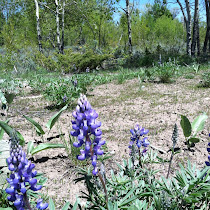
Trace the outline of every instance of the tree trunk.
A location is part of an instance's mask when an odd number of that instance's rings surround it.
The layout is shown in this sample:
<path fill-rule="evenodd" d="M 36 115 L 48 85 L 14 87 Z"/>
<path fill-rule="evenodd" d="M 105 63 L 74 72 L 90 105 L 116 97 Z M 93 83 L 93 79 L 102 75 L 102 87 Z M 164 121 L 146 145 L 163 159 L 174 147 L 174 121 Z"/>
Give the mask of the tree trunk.
<path fill-rule="evenodd" d="M 40 26 L 39 13 L 39 7 L 38 2 L 39 1 L 35 0 L 34 1 L 36 8 L 36 15 L 37 29 L 37 35 L 38 39 L 39 51 L 42 52 L 42 48 L 41 39 L 42 41 L 41 32 Z"/>
<path fill-rule="evenodd" d="M 189 0 L 185 0 L 186 7 L 187 13 L 187 21 L 186 25 L 187 33 L 187 55 L 191 55 L 191 14 L 190 9 Z"/>
<path fill-rule="evenodd" d="M 206 12 L 206 19 L 207 25 L 206 29 L 207 28 L 205 37 L 203 49 L 203 53 L 205 54 L 207 53 L 207 49 L 208 43 L 209 41 L 209 46 L 210 44 L 210 4 L 209 0 L 205 0 Z M 209 53 L 210 51 L 210 46 L 209 47 Z"/>
<path fill-rule="evenodd" d="M 190 9 L 189 0 L 185 0 L 187 15 L 186 17 L 184 9 L 183 7 L 180 1 L 181 0 L 177 0 L 178 5 L 179 4 L 181 11 L 183 15 L 186 31 L 187 36 L 186 37 L 186 51 L 187 55 L 191 55 L 191 14 Z"/>
<path fill-rule="evenodd" d="M 100 17 L 100 20 L 98 28 L 99 28 L 98 33 L 98 47 L 100 50 L 101 44 L 101 26 L 102 22 L 101 24 L 102 21 Z"/>
<path fill-rule="evenodd" d="M 132 39 L 131 24 L 130 9 L 129 0 L 126 0 L 126 14 L 127 18 L 128 32 L 128 38 L 129 52 L 130 56 L 132 53 Z"/>
<path fill-rule="evenodd" d="M 60 32 L 59 17 L 59 9 L 58 0 L 55 0 L 56 12 L 56 23 L 57 29 L 56 30 L 57 38 L 57 42 L 58 52 L 61 53 L 61 47 L 60 36 Z"/>
<path fill-rule="evenodd" d="M 201 55 L 200 54 L 200 35 L 199 28 L 199 24 L 197 24 L 197 28 L 198 26 L 197 31 L 197 56 Z"/>
<path fill-rule="evenodd" d="M 199 28 L 198 24 L 199 24 L 198 20 L 199 6 L 199 0 L 195 0 L 195 7 L 194 16 L 193 31 L 193 35 L 191 49 L 191 55 L 194 56 L 195 56 L 196 45 L 196 43 L 198 48 L 198 42 Z"/>
<path fill-rule="evenodd" d="M 65 22 L 64 16 L 65 18 L 64 14 L 65 16 L 65 0 L 63 0 L 62 11 L 62 31 L 61 46 L 61 53 L 64 54 L 64 31 L 65 23 L 64 20 Z"/>

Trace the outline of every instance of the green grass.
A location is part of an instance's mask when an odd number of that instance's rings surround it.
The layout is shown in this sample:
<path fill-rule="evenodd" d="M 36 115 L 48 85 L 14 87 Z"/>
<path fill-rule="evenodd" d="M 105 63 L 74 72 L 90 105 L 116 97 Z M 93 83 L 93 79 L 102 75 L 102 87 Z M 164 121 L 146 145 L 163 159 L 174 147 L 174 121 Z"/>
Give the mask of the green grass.
<path fill-rule="evenodd" d="M 57 105 L 62 105 L 63 101 L 62 100 L 65 94 L 68 94 L 70 101 L 65 102 L 71 104 L 78 97 L 80 93 L 86 94 L 87 91 L 91 91 L 95 87 L 102 84 L 106 84 L 116 80 L 116 84 L 124 84 L 128 80 L 138 78 L 139 81 L 129 87 L 129 93 L 125 93 L 122 91 L 120 96 L 115 98 L 113 102 L 121 101 L 127 98 L 130 100 L 140 96 L 146 99 L 150 96 L 144 90 L 140 90 L 140 84 L 146 86 L 148 85 L 141 81 L 157 78 L 162 76 L 167 71 L 176 68 L 176 71 L 174 75 L 170 74 L 170 79 L 166 78 L 171 81 L 177 80 L 181 76 L 188 78 L 192 78 L 203 75 L 203 73 L 207 72 L 209 67 L 208 65 L 200 65 L 198 69 L 194 64 L 191 66 L 181 67 L 174 64 L 172 65 L 167 65 L 165 70 L 163 65 L 161 68 L 161 71 L 158 71 L 159 67 L 154 67 L 147 69 L 140 68 L 136 69 L 120 68 L 116 70 L 102 71 L 95 71 L 88 73 L 65 75 L 58 72 L 49 72 L 43 69 L 39 69 L 38 71 L 26 71 L 26 73 L 15 75 L 13 74 L 0 72 L 0 77 L 6 81 L 0 84 L 4 91 L 15 92 L 20 95 L 35 94 L 41 94 L 45 96 L 47 100 L 55 101 Z M 32 89 L 30 93 L 24 93 L 23 83 L 28 84 Z M 72 80 L 78 80 L 78 88 L 77 90 L 72 87 Z M 138 87 L 139 91 L 136 91 L 136 87 Z M 148 72 L 151 73 L 148 78 Z M 105 101 L 108 98 L 104 98 Z"/>

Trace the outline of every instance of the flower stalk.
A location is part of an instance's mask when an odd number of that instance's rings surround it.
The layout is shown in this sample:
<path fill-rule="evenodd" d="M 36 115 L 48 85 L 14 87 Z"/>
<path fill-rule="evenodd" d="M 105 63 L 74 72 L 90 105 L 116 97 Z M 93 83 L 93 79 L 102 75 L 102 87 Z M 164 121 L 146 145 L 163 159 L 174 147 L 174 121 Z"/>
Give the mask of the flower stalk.
<path fill-rule="evenodd" d="M 173 145 L 171 149 L 172 153 L 171 154 L 169 165 L 169 166 L 166 178 L 168 179 L 169 177 L 170 172 L 173 158 L 175 154 L 175 147 L 177 143 L 178 139 L 178 128 L 176 124 L 174 126 L 172 137 L 172 141 Z"/>
<path fill-rule="evenodd" d="M 15 134 L 13 134 L 10 140 L 10 156 L 11 157 L 7 158 L 8 167 L 11 172 L 10 176 L 7 180 L 9 184 L 9 187 L 5 190 L 7 194 L 9 194 L 10 195 L 6 198 L 10 201 L 13 202 L 17 210 L 23 210 L 25 209 L 32 210 L 27 193 L 28 190 L 37 191 L 41 189 L 42 187 L 41 185 L 37 185 L 37 180 L 35 177 L 37 173 L 37 171 L 33 171 L 35 165 L 29 161 L 28 160 L 25 153 L 22 148 L 19 144 L 19 140 Z M 37 209 L 45 209 L 49 206 L 48 205 L 47 203 L 42 203 L 42 200 L 39 200 L 37 205 Z"/>

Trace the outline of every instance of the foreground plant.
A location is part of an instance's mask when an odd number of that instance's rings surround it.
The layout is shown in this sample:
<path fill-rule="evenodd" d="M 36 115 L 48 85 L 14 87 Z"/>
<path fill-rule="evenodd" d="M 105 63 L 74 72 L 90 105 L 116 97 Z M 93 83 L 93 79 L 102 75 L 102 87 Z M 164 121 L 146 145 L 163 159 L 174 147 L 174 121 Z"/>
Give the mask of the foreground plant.
<path fill-rule="evenodd" d="M 203 130 L 205 122 L 208 117 L 205 112 L 204 114 L 200 115 L 196 118 L 194 120 L 191 124 L 189 120 L 186 116 L 181 115 L 181 119 L 180 124 L 182 128 L 183 132 L 184 135 L 186 140 L 186 144 L 189 150 L 191 146 L 193 146 L 200 141 L 200 139 L 196 137 L 196 136 L 198 132 Z"/>
<path fill-rule="evenodd" d="M 105 140 L 100 139 L 102 138 L 102 132 L 100 128 L 102 122 L 98 122 L 95 120 L 99 117 L 97 113 L 91 106 L 85 95 L 81 95 L 79 99 L 78 100 L 78 104 L 75 111 L 72 114 L 75 119 L 75 120 L 72 121 L 72 127 L 75 131 L 71 131 L 71 135 L 77 137 L 78 142 L 73 142 L 73 146 L 77 147 L 82 147 L 84 144 L 84 149 L 81 149 L 80 152 L 81 154 L 77 156 L 78 160 L 84 160 L 90 158 L 92 161 L 93 170 L 92 173 L 94 175 L 98 175 L 103 186 L 105 194 L 106 194 L 106 201 L 108 202 L 107 196 L 107 192 L 105 184 L 102 176 L 101 173 L 99 173 L 97 165 L 97 159 L 98 155 L 103 155 L 104 151 L 100 148 L 106 143 Z"/>
<path fill-rule="evenodd" d="M 144 137 L 142 140 L 142 137 L 147 134 L 148 134 L 149 130 L 139 126 L 139 124 L 136 124 L 134 128 L 130 130 L 131 134 L 132 134 L 130 144 L 129 142 L 129 147 L 131 150 L 131 152 L 130 153 L 133 164 L 134 167 L 135 156 L 136 150 L 134 142 L 135 143 L 136 143 L 137 148 L 139 156 L 139 164 L 142 168 L 141 156 L 145 154 L 147 151 L 147 149 L 146 149 L 149 144 L 148 140 L 148 137 Z M 141 152 L 141 147 L 145 147 L 144 148 Z"/>
<path fill-rule="evenodd" d="M 37 180 L 35 177 L 37 173 L 37 171 L 33 171 L 35 165 L 29 161 L 28 160 L 25 153 L 22 148 L 19 144 L 19 140 L 16 135 L 12 135 L 14 136 L 10 139 L 10 156 L 11 157 L 7 158 L 8 167 L 11 172 L 10 178 L 6 178 L 10 186 L 6 189 L 6 193 L 9 193 L 8 200 L 13 202 L 17 210 L 22 210 L 27 209 L 32 210 L 32 207 L 30 205 L 29 197 L 28 197 L 27 193 L 29 190 L 36 191 L 40 190 L 42 187 L 42 185 L 37 185 Z M 39 199 L 37 203 L 37 209 L 46 209 L 48 206 L 48 204 L 42 202 L 42 199 Z"/>
<path fill-rule="evenodd" d="M 170 160 L 169 165 L 167 176 L 166 178 L 170 177 L 169 176 L 170 171 L 173 158 L 175 154 L 175 147 L 177 143 L 178 139 L 178 128 L 176 124 L 175 123 L 173 132 L 172 137 L 172 141 L 173 145 L 171 149 L 171 156 Z"/>
<path fill-rule="evenodd" d="M 208 155 L 208 161 L 205 161 L 205 164 L 208 166 L 210 166 L 210 143 L 209 141 L 207 149 Z M 209 132 L 209 136 L 210 138 L 210 134 Z"/>

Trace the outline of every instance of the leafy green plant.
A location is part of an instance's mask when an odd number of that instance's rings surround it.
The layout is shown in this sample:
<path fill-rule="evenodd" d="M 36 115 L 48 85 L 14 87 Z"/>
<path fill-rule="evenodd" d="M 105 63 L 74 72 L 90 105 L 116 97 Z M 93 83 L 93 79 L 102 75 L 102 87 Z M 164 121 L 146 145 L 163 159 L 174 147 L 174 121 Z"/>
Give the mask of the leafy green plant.
<path fill-rule="evenodd" d="M 39 146 L 34 147 L 34 143 L 30 141 L 28 144 L 27 149 L 27 153 L 31 155 L 35 155 L 34 154 L 47 149 L 58 148 L 63 148 L 66 146 L 62 144 L 43 143 L 42 143 L 38 145 Z M 49 132 L 55 124 L 59 118 L 62 112 L 67 109 L 68 106 L 67 105 L 62 108 L 62 109 L 49 119 L 49 120 L 46 125 L 46 127 L 48 128 Z M 36 131 L 37 134 L 43 138 L 43 136 L 45 133 L 40 124 L 35 121 L 31 118 L 27 116 L 24 115 L 25 118 L 35 127 Z"/>
<path fill-rule="evenodd" d="M 161 196 L 156 202 L 156 207 L 162 207 L 161 210 L 165 206 L 165 209 L 194 209 L 198 208 L 201 209 L 206 209 L 209 203 L 210 193 L 209 195 L 210 189 L 210 182 L 209 184 L 210 176 L 209 177 L 210 170 L 208 166 L 201 170 L 197 170 L 196 165 L 191 165 L 189 160 L 186 169 L 183 165 L 179 164 L 181 170 L 176 173 L 175 177 L 170 180 L 166 180 L 163 176 L 158 182 L 160 186 L 160 191 L 162 195 L 165 194 L 164 198 Z M 164 205 L 167 204 L 168 206 Z"/>
<path fill-rule="evenodd" d="M 191 124 L 189 120 L 186 116 L 181 115 L 181 119 L 180 123 L 186 140 L 186 143 L 189 149 L 193 144 L 200 142 L 200 139 L 196 137 L 196 136 L 198 132 L 203 130 L 205 121 L 208 117 L 204 112 L 203 114 L 198 116 Z"/>
<path fill-rule="evenodd" d="M 208 88 L 210 87 L 210 72 L 204 72 L 202 75 L 202 79 L 199 85 L 199 86 L 203 87 Z"/>
<path fill-rule="evenodd" d="M 94 50 L 87 50 L 87 51 L 83 53 L 77 52 L 72 52 L 72 50 L 66 50 L 64 56 L 63 54 L 59 54 L 58 57 L 58 63 L 60 67 L 63 71 L 67 73 L 70 72 L 85 72 L 88 67 L 91 70 L 96 69 L 96 67 L 101 65 L 103 61 L 111 57 L 107 54 L 97 54 L 92 51 Z"/>
<path fill-rule="evenodd" d="M 179 67 L 179 66 L 175 64 L 172 62 L 166 62 L 168 63 L 164 63 L 160 65 L 160 66 L 156 68 L 157 74 L 158 78 L 159 76 L 160 82 L 167 83 L 171 82 L 173 77 L 174 77 L 175 74 Z"/>
<path fill-rule="evenodd" d="M 13 136 L 14 132 L 15 134 L 19 138 L 20 144 L 20 145 L 24 145 L 25 143 L 25 141 L 23 137 L 20 133 L 20 132 L 16 130 L 12 127 L 8 125 L 8 119 L 6 122 L 0 121 L 0 126 L 10 137 Z"/>
<path fill-rule="evenodd" d="M 80 209 L 81 210 L 82 209 L 80 204 L 79 203 L 79 199 L 77 199 L 75 203 L 73 204 L 75 205 L 71 205 L 70 202 L 66 202 L 64 206 L 63 206 L 61 210 L 68 210 L 71 206 L 71 210 L 75 210 Z M 49 209 L 52 210 L 56 210 L 55 205 L 52 199 L 50 197 L 49 202 Z"/>

